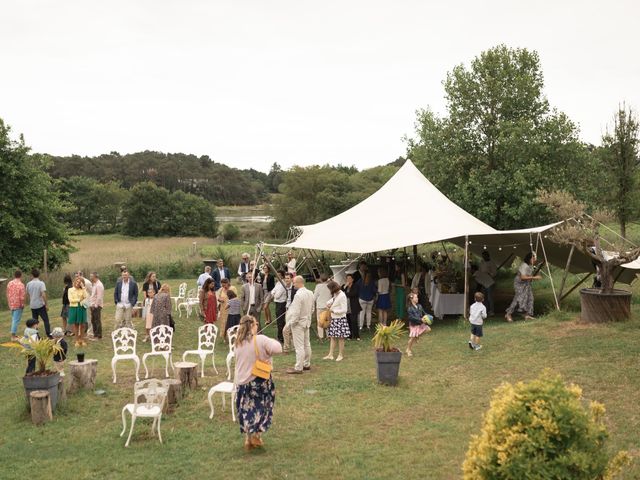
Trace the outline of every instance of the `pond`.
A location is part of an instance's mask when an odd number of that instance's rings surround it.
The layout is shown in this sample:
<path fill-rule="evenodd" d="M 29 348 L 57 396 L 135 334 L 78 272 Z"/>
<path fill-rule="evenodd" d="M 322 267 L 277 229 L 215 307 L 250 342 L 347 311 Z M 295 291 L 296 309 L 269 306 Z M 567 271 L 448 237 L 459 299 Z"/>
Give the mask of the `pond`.
<path fill-rule="evenodd" d="M 224 216 L 219 216 L 215 219 L 220 222 L 232 223 L 237 222 L 244 222 L 265 223 L 269 223 L 273 221 L 273 217 L 264 215 L 248 216 L 234 216 L 222 215 Z"/>

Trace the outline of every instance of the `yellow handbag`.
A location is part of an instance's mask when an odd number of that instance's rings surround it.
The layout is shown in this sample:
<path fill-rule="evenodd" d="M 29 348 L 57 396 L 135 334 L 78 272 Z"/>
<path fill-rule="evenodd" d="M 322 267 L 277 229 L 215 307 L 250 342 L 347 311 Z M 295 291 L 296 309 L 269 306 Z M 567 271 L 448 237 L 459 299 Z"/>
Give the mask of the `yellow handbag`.
<path fill-rule="evenodd" d="M 322 311 L 319 316 L 318 323 L 319 327 L 324 329 L 328 328 L 331 322 L 331 311 L 329 309 Z"/>
<path fill-rule="evenodd" d="M 268 379 L 271 377 L 272 365 L 259 359 L 259 352 L 258 350 L 256 337 L 255 335 L 253 340 L 256 356 L 256 360 L 253 366 L 252 371 L 252 375 L 264 379 Z"/>

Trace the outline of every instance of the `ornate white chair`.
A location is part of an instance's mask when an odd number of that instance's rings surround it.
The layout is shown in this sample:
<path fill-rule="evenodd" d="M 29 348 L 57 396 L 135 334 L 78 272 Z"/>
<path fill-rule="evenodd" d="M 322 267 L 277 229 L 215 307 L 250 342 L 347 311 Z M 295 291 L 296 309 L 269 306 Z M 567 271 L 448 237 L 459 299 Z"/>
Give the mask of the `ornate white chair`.
<path fill-rule="evenodd" d="M 231 378 L 231 363 L 235 355 L 235 342 L 238 335 L 239 326 L 237 325 L 232 327 L 227 330 L 227 336 L 229 348 L 229 352 L 226 359 L 226 363 L 228 372 L 227 377 L 229 381 Z"/>
<path fill-rule="evenodd" d="M 131 328 L 123 327 L 112 332 L 112 338 L 114 353 L 111 363 L 113 375 L 113 383 L 116 383 L 116 363 L 121 360 L 133 360 L 136 367 L 136 381 L 139 381 L 139 375 L 140 359 L 136 353 L 137 331 Z"/>
<path fill-rule="evenodd" d="M 150 379 L 138 382 L 134 386 L 134 403 L 125 405 L 122 410 L 122 414 L 123 429 L 120 436 L 122 437 L 126 430 L 126 420 L 125 413 L 128 412 L 131 416 L 131 428 L 125 446 L 128 447 L 130 442 L 135 422 L 137 417 L 149 418 L 153 418 L 152 431 L 153 435 L 157 429 L 158 439 L 162 444 L 161 429 L 160 431 L 162 412 L 167 393 L 167 389 L 158 379 Z M 139 402 L 140 398 L 144 396 L 144 402 Z"/>
<path fill-rule="evenodd" d="M 174 308 L 177 312 L 180 300 L 184 300 L 186 297 L 187 284 L 188 283 L 184 282 L 179 285 L 178 292 L 178 296 L 172 296 L 171 299 L 173 303 L 174 307 Z"/>
<path fill-rule="evenodd" d="M 182 310 L 184 309 L 187 317 L 190 317 L 194 306 L 199 309 L 199 304 L 200 304 L 198 296 L 198 289 L 192 289 L 187 292 L 186 298 L 184 298 L 182 302 L 178 303 L 178 307 L 179 317 L 183 316 L 182 315 Z"/>
<path fill-rule="evenodd" d="M 144 354 L 142 359 L 145 370 L 145 378 L 149 378 L 149 374 L 146 362 L 147 358 L 151 356 L 162 356 L 165 361 L 165 377 L 169 377 L 168 370 L 170 364 L 173 371 L 175 371 L 172 360 L 172 345 L 173 329 L 166 325 L 159 325 L 150 329 L 151 352 Z"/>
<path fill-rule="evenodd" d="M 211 355 L 212 359 L 212 363 L 215 373 L 218 374 L 215 364 L 214 352 L 215 348 L 215 344 L 218 334 L 218 327 L 213 324 L 205 324 L 198 328 L 198 350 L 188 350 L 183 353 L 182 360 L 185 361 L 187 355 L 198 355 L 201 360 L 201 377 L 204 377 L 204 369 L 206 356 Z"/>

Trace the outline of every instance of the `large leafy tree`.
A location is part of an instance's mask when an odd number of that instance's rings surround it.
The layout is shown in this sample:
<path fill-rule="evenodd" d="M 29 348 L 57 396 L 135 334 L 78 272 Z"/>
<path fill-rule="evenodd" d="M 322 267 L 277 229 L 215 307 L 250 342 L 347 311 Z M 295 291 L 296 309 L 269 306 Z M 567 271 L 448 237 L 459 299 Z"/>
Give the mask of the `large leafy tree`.
<path fill-rule="evenodd" d="M 608 174 L 610 180 L 607 185 L 609 194 L 609 205 L 612 209 L 619 224 L 622 236 L 626 238 L 626 226 L 628 222 L 637 216 L 639 195 L 638 188 L 638 176 L 640 172 L 640 160 L 639 156 L 640 138 L 639 134 L 640 130 L 638 119 L 634 111 L 623 104 L 619 108 L 613 120 L 613 129 L 604 135 L 602 141 L 601 156 L 603 160 L 605 170 Z"/>
<path fill-rule="evenodd" d="M 440 117 L 428 109 L 419 111 L 416 126 L 416 137 L 409 140 L 408 155 L 432 182 L 450 198 L 468 211 L 496 228 L 513 228 L 529 226 L 548 220 L 548 212 L 535 200 L 538 189 L 566 189 L 581 197 L 587 196 L 591 183 L 583 181 L 593 160 L 587 149 L 578 139 L 578 129 L 565 115 L 551 108 L 543 92 L 544 82 L 538 54 L 524 49 L 512 49 L 502 45 L 484 52 L 467 66 L 459 65 L 450 72 L 444 82 L 447 104 L 447 115 Z"/>
<path fill-rule="evenodd" d="M 20 267 L 27 268 L 41 265 L 43 261 L 43 250 L 48 249 L 48 266 L 53 268 L 67 261 L 70 250 L 66 228 L 58 219 L 65 212 L 65 206 L 52 184 L 52 180 L 46 172 L 47 162 L 42 156 L 32 155 L 22 136 L 17 141 L 10 138 L 10 127 L 0 119 L 0 205 L 0 268 Z"/>

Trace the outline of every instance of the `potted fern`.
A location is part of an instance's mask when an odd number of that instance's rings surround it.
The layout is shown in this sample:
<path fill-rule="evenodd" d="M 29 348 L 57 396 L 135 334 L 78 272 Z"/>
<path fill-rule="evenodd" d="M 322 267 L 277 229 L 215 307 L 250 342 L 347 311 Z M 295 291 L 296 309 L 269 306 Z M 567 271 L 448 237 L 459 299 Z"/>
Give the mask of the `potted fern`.
<path fill-rule="evenodd" d="M 47 368 L 56 354 L 62 352 L 62 348 L 55 341 L 48 338 L 42 338 L 30 337 L 21 339 L 20 342 L 11 342 L 3 344 L 3 346 L 20 350 L 19 353 L 28 359 L 35 359 L 36 367 L 35 371 L 27 374 L 23 377 L 23 381 L 28 406 L 30 393 L 37 390 L 48 390 L 52 409 L 55 410 L 58 398 L 58 385 L 60 378 L 59 372 L 55 372 Z"/>
<path fill-rule="evenodd" d="M 387 385 L 396 385 L 398 380 L 399 368 L 402 354 L 398 348 L 392 346 L 392 342 L 398 340 L 404 333 L 405 328 L 401 320 L 396 320 L 387 326 L 379 324 L 376 327 L 376 332 L 372 340 L 376 349 L 377 377 L 379 383 Z"/>

